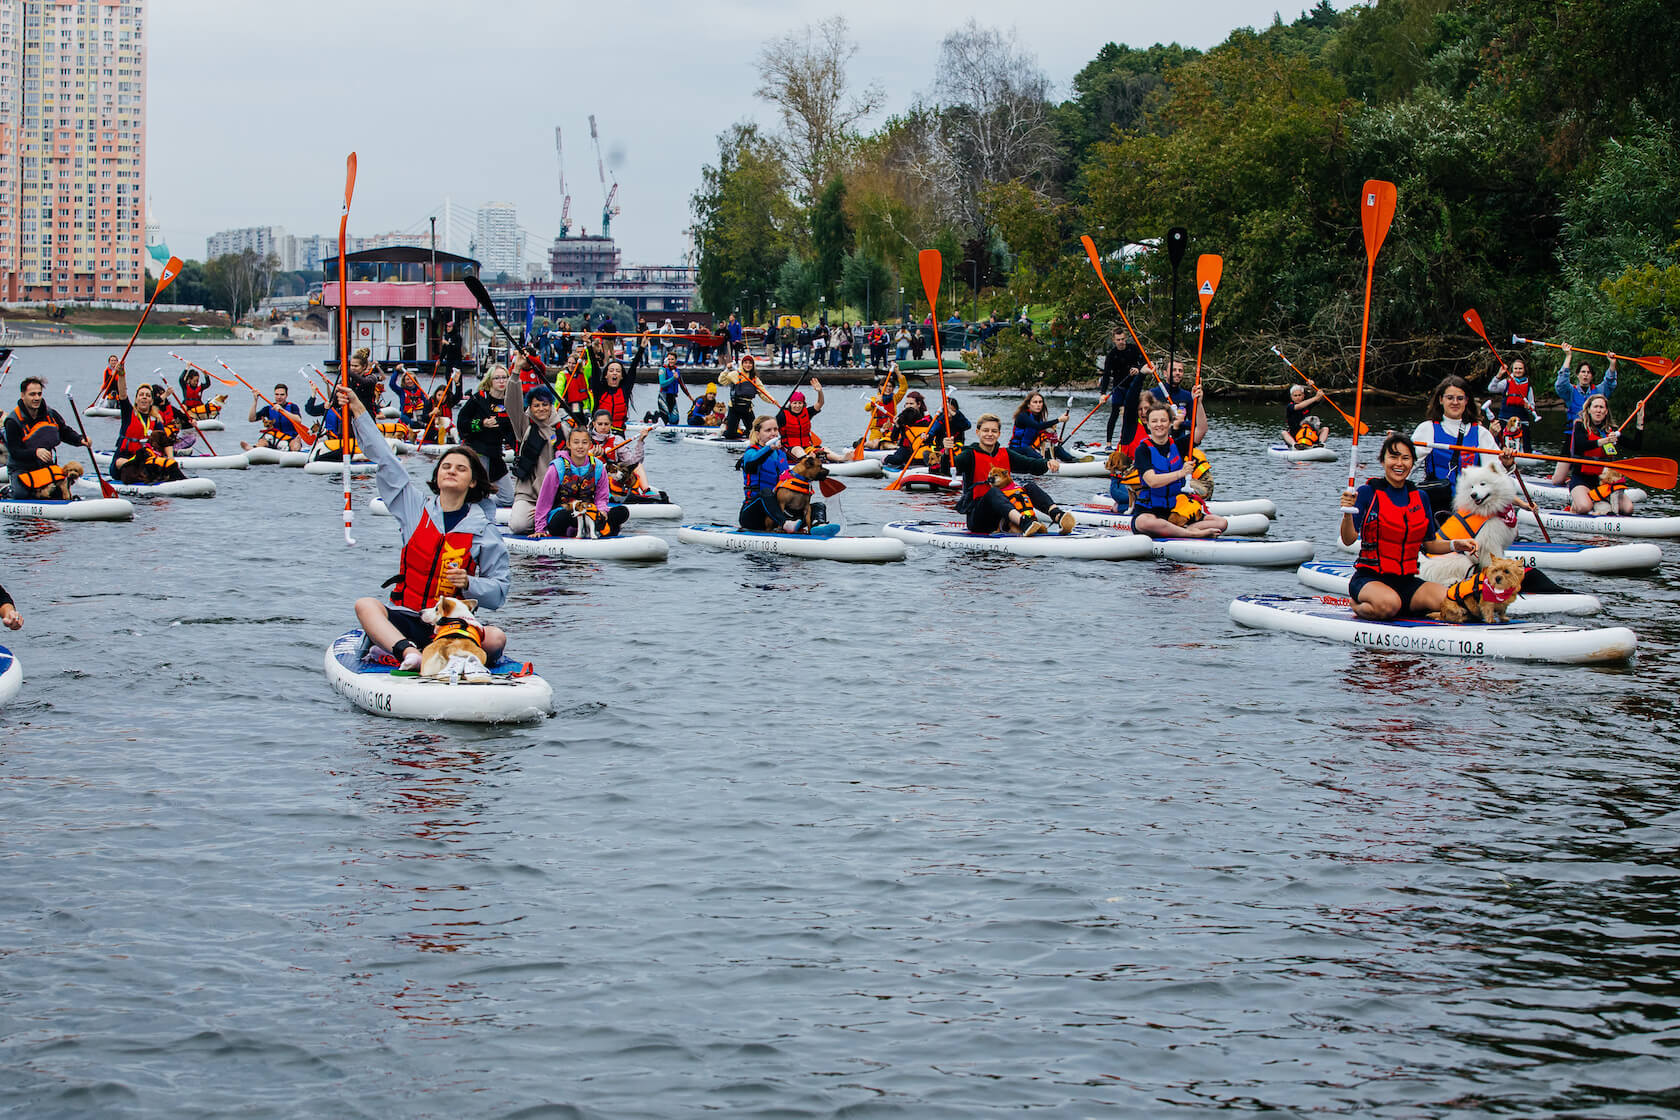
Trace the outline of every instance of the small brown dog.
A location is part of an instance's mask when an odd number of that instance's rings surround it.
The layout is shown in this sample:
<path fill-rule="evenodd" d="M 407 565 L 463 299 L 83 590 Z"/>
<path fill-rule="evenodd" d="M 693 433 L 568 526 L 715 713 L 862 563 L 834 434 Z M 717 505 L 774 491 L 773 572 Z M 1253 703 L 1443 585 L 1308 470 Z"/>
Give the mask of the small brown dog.
<path fill-rule="evenodd" d="M 775 501 L 792 519 L 800 524 L 800 531 L 809 533 L 813 522 L 813 485 L 830 476 L 817 453 L 808 454 L 781 475 L 774 492 Z"/>
<path fill-rule="evenodd" d="M 1519 560 L 1496 556 L 1480 573 L 1473 573 L 1450 587 L 1442 608 L 1430 616 L 1446 622 L 1457 623 L 1468 621 L 1479 616 L 1483 623 L 1506 622 L 1509 605 L 1521 591 L 1526 569 Z"/>
<path fill-rule="evenodd" d="M 26 468 L 22 473 L 26 475 L 41 474 L 42 478 L 51 478 L 43 486 L 29 487 L 26 479 L 20 478 L 17 472 L 13 473 L 14 481 L 33 497 L 46 500 L 69 500 L 73 497 L 72 486 L 85 474 L 81 462 L 73 460 L 67 463 L 46 465 L 37 463 L 33 468 Z M 8 464 L 8 469 L 12 469 L 13 464 Z"/>
<path fill-rule="evenodd" d="M 462 600 L 442 596 L 434 607 L 423 611 L 420 618 L 434 627 L 434 638 L 423 650 L 420 671 L 422 677 L 463 677 L 470 680 L 487 678 L 487 656 L 483 647 L 484 631 L 472 614 L 477 600 Z"/>
<path fill-rule="evenodd" d="M 1006 469 L 994 466 L 988 473 L 987 480 L 989 485 L 1001 493 L 1019 515 L 1021 520 L 1018 531 L 1022 536 L 1033 536 L 1045 531 L 1045 525 L 1036 519 L 1036 513 L 1031 498 Z"/>

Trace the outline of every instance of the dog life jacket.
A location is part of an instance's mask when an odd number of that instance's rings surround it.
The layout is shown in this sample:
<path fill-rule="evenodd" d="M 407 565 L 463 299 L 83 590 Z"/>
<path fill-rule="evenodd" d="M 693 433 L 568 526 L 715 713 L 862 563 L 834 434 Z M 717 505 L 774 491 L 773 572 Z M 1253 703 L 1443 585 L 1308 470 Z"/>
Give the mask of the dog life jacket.
<path fill-rule="evenodd" d="M 1367 483 L 1373 488 L 1373 498 L 1366 518 L 1360 529 L 1361 547 L 1355 566 L 1384 575 L 1412 576 L 1417 573 L 1419 552 L 1429 536 L 1431 527 L 1426 498 L 1412 483 L 1406 483 L 1404 503 L 1397 503 L 1381 480 L 1372 479 Z"/>
<path fill-rule="evenodd" d="M 1189 491 L 1182 491 L 1176 497 L 1168 516 L 1182 516 L 1186 525 L 1193 524 L 1206 516 L 1207 510 L 1205 502 L 1199 495 Z"/>
<path fill-rule="evenodd" d="M 972 448 L 973 458 L 973 479 L 969 496 L 970 501 L 978 503 L 993 487 L 987 480 L 992 469 L 1001 469 L 1007 473 L 1011 472 L 1010 450 L 1000 444 L 995 451 L 988 454 L 977 444 Z"/>
<path fill-rule="evenodd" d="M 456 618 L 445 618 L 439 620 L 434 629 L 433 642 L 455 638 L 463 638 L 472 642 L 482 650 L 484 645 L 485 631 L 481 625 L 464 619 Z"/>
<path fill-rule="evenodd" d="M 790 470 L 785 470 L 779 475 L 776 485 L 776 489 L 786 489 L 808 496 L 812 493 L 812 486 L 808 480 L 794 473 Z"/>
<path fill-rule="evenodd" d="M 784 447 L 796 447 L 810 450 L 819 444 L 812 432 L 809 409 L 801 408 L 797 413 L 789 409 L 782 409 L 778 415 L 778 423 Z"/>
<path fill-rule="evenodd" d="M 1611 495 L 1628 489 L 1628 484 L 1625 477 L 1618 475 L 1611 481 L 1605 481 L 1602 471 L 1599 476 L 1600 481 L 1598 485 L 1589 489 L 1589 500 L 1595 502 L 1608 500 Z"/>
<path fill-rule="evenodd" d="M 1463 605 L 1470 599 L 1478 595 L 1484 601 L 1496 604 L 1503 603 L 1515 598 L 1516 592 L 1510 589 L 1504 590 L 1496 589 L 1486 582 L 1486 572 L 1477 572 L 1469 575 L 1448 588 L 1446 597 Z"/>
<path fill-rule="evenodd" d="M 391 603 L 417 613 L 434 604 L 445 592 L 441 584 L 442 576 L 450 562 L 454 562 L 470 575 L 476 571 L 476 563 L 472 556 L 473 532 L 459 530 L 443 533 L 432 519 L 430 511 L 423 511 L 417 528 L 403 544 L 398 575 L 392 578 Z"/>
<path fill-rule="evenodd" d="M 624 387 L 621 385 L 604 389 L 596 399 L 596 408 L 608 410 L 611 420 L 611 425 L 614 432 L 623 433 L 626 424 L 628 412 L 628 402 Z"/>
<path fill-rule="evenodd" d="M 1151 440 L 1146 440 L 1138 446 L 1135 457 L 1140 483 L 1147 472 L 1166 474 L 1178 471 L 1184 467 L 1183 458 L 1176 441 L 1169 440 L 1165 447 L 1159 447 Z M 1172 509 L 1176 504 L 1177 498 L 1183 488 L 1183 479 L 1178 479 L 1163 486 L 1151 487 L 1145 484 L 1139 493 L 1137 501 L 1140 507 L 1151 509 Z"/>
<path fill-rule="evenodd" d="M 1469 423 L 1459 437 L 1454 438 L 1440 422 L 1432 422 L 1433 441 L 1437 446 L 1433 447 L 1424 458 L 1425 472 L 1428 480 L 1455 483 L 1459 472 L 1465 467 L 1474 465 L 1479 462 L 1481 451 L 1450 451 L 1447 445 L 1477 446 L 1480 438 L 1480 424 Z"/>
<path fill-rule="evenodd" d="M 1438 531 L 1441 536 L 1451 540 L 1474 539 L 1482 526 L 1488 522 L 1489 518 L 1463 510 L 1458 510 L 1441 525 Z M 1514 527 L 1517 523 L 1517 512 L 1514 504 L 1499 515 L 1501 519 L 1507 526 Z"/>
<path fill-rule="evenodd" d="M 1006 498 L 1013 509 L 1025 518 L 1030 519 L 1034 517 L 1035 509 L 1031 499 L 1022 486 L 1012 480 L 997 489 Z"/>
<path fill-rule="evenodd" d="M 1322 440 L 1322 435 L 1316 427 L 1304 425 L 1295 432 L 1293 438 L 1296 449 L 1307 449 L 1318 445 Z"/>
<path fill-rule="evenodd" d="M 288 403 L 287 407 L 272 405 L 268 406 L 261 415 L 263 426 L 261 435 L 283 441 L 298 438 L 303 428 L 300 415 L 295 406 Z M 296 423 L 286 419 L 282 428 L 281 416 L 296 418 Z"/>
<path fill-rule="evenodd" d="M 23 445 L 31 450 L 55 450 L 62 442 L 55 413 L 43 405 L 40 419 L 31 421 L 20 406 L 14 409 L 13 416 L 23 430 Z M 44 463 L 27 470 L 18 470 L 22 463 L 14 463 L 15 478 L 20 485 L 30 490 L 40 490 L 59 482 L 66 477 L 63 468 L 55 463 Z"/>

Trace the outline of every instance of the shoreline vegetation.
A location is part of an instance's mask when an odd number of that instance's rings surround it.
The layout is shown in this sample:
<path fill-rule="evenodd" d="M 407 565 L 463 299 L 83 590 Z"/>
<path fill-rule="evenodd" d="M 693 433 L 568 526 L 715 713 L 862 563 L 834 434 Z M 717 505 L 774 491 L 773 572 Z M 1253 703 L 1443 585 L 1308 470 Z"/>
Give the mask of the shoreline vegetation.
<path fill-rule="evenodd" d="M 1197 254 L 1221 254 L 1225 277 L 1207 316 L 1209 391 L 1256 392 L 1294 379 L 1270 349 L 1274 345 L 1329 390 L 1351 386 L 1358 352 L 1364 270 L 1357 192 L 1367 177 L 1394 181 L 1400 200 L 1375 283 L 1367 389 L 1415 399 L 1451 372 L 1485 383 L 1499 365 L 1462 316 L 1475 307 L 1506 360 L 1522 355 L 1548 403 L 1559 352 L 1508 345 L 1513 334 L 1624 354 L 1680 356 L 1680 93 L 1680 8 L 1652 1 L 1387 0 L 1338 11 L 1321 2 L 1292 21 L 1236 30 L 1212 50 L 1105 43 L 1065 89 L 1055 90 L 1023 39 L 970 21 L 947 35 L 923 95 L 910 105 L 884 105 L 879 91 L 850 85 L 846 70 L 860 48 L 841 18 L 768 40 L 757 57 L 766 122 L 742 121 L 725 130 L 691 200 L 703 306 L 757 324 L 779 313 L 889 323 L 926 317 L 914 254 L 937 247 L 946 261 L 937 315 L 1015 322 L 1030 307 L 1033 329 L 998 331 L 978 365 L 981 384 L 1062 386 L 1086 381 L 1116 319 L 1078 239 L 1092 236 L 1111 284 L 1153 358 L 1179 330 L 1178 355 L 1194 360 L 1198 304 L 1191 286 Z M 1158 244 L 1172 225 L 1190 230 L 1174 325 L 1170 268 Z M 1619 399 L 1643 396 L 1654 376 L 1623 360 Z M 1653 421 L 1680 419 L 1679 390 L 1654 400 Z"/>

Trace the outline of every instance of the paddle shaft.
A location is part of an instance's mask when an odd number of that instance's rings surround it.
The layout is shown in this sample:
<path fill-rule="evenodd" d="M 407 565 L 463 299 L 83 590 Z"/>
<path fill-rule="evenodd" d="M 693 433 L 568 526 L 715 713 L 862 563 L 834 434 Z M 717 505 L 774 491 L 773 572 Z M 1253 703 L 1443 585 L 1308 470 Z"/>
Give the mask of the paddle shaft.
<path fill-rule="evenodd" d="M 1631 479 L 1658 489 L 1672 489 L 1676 483 L 1675 472 L 1680 465 L 1673 460 L 1657 458 L 1624 460 L 1590 459 L 1550 455 L 1539 453 L 1518 451 L 1509 453 L 1516 458 L 1586 465 L 1614 469 Z M 1458 445 L 1432 443 L 1428 441 L 1414 441 L 1416 446 L 1482 454 L 1503 454 L 1496 449 Z"/>
<path fill-rule="evenodd" d="M 1538 508 L 1533 501 L 1520 468 L 1513 467 L 1513 471 L 1525 500 L 1538 512 Z M 1542 518 L 1536 517 L 1536 521 L 1539 526 L 1544 539 L 1549 544 L 1552 540 Z"/>
<path fill-rule="evenodd" d="M 208 437 L 199 426 L 195 418 L 185 405 L 184 402 L 171 386 L 165 381 L 164 386 L 168 395 L 173 398 L 180 407 L 183 415 L 188 423 L 204 442 L 207 449 L 214 455 L 218 455 Z"/>
<path fill-rule="evenodd" d="M 106 498 L 114 498 L 118 496 L 117 492 L 103 477 L 79 410 L 67 387 L 66 397 L 70 404 L 72 414 L 82 435 L 95 475 L 100 487 L 101 495 Z M 116 460 L 113 455 L 113 466 Z"/>
<path fill-rule="evenodd" d="M 1277 348 L 1273 347 L 1273 352 L 1277 354 L 1303 382 L 1324 397 L 1325 402 L 1329 404 L 1342 418 L 1352 426 L 1356 424 L 1354 418 L 1350 416 L 1333 401 L 1326 392 L 1308 377 L 1285 356 Z M 1367 424 L 1361 429 L 1368 434 L 1369 428 Z"/>

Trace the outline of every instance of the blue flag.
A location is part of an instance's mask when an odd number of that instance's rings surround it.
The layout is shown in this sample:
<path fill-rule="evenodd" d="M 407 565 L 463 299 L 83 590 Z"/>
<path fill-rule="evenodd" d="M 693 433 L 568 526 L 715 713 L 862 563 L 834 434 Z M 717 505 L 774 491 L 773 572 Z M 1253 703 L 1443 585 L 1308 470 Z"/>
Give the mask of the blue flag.
<path fill-rule="evenodd" d="M 530 338 L 534 329 L 535 309 L 535 300 L 534 295 L 528 295 L 526 304 L 525 327 L 526 337 Z"/>

